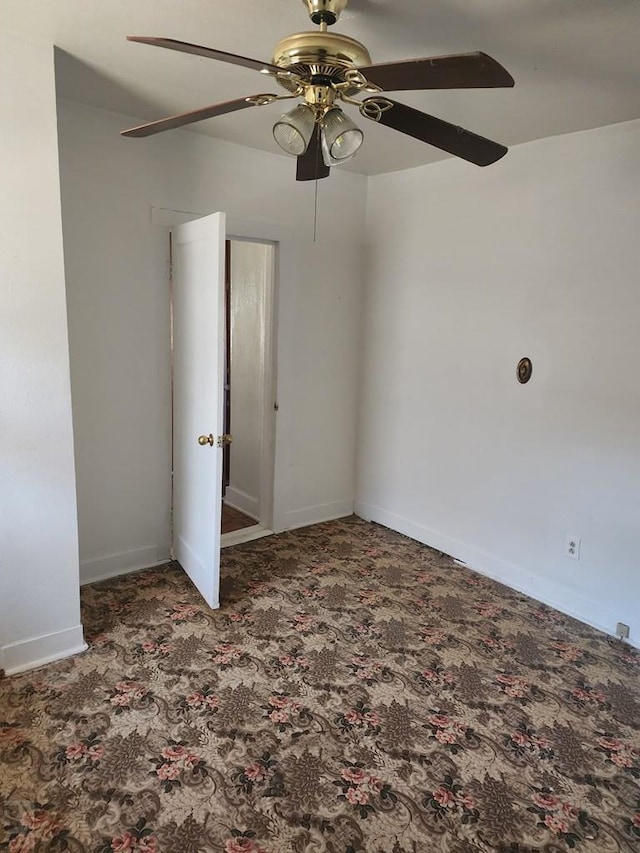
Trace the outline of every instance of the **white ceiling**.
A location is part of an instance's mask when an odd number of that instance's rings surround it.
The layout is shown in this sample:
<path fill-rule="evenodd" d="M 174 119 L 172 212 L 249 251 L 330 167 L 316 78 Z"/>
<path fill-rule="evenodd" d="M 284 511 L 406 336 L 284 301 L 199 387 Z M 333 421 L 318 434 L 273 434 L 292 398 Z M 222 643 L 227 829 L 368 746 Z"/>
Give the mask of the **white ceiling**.
<path fill-rule="evenodd" d="M 640 0 L 352 0 L 335 29 L 364 42 L 376 62 L 482 50 L 501 62 L 516 80 L 515 89 L 402 93 L 397 99 L 506 145 L 640 117 Z M 263 91 L 280 91 L 277 85 L 257 72 L 198 57 L 125 41 L 126 35 L 165 36 L 269 61 L 276 42 L 284 35 L 313 28 L 301 0 L 0 0 L 0 29 L 58 45 L 58 89 L 62 97 L 148 120 Z M 366 174 L 375 174 L 423 164 L 447 156 L 433 148 L 361 118 L 354 115 L 365 131 L 365 144 L 348 168 Z M 270 127 L 283 108 L 274 104 L 198 123 L 191 130 L 277 153 Z M 128 144 L 145 146 L 145 139 L 131 139 Z"/>

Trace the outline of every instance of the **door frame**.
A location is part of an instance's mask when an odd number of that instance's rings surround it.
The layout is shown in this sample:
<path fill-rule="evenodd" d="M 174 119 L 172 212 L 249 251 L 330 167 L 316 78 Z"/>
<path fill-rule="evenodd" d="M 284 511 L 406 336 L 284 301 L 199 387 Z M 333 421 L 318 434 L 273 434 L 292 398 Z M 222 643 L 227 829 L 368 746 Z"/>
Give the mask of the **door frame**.
<path fill-rule="evenodd" d="M 263 358 L 263 425 L 261 445 L 261 465 L 260 524 L 247 529 L 221 535 L 221 548 L 272 534 L 282 528 L 278 518 L 276 491 L 277 415 L 278 410 L 277 383 L 278 298 L 282 240 L 287 244 L 287 235 L 281 234 L 281 229 L 265 223 L 239 219 L 226 214 L 226 239 L 273 245 L 271 276 L 265 297 L 265 328 Z M 204 216 L 209 213 L 177 210 L 151 206 L 151 224 L 167 229 L 166 243 L 170 306 L 170 324 L 172 324 L 172 276 L 170 252 L 170 235 L 174 227 Z M 170 363 L 171 377 L 170 411 L 171 425 L 171 483 L 170 506 L 170 557 L 174 559 L 173 544 L 173 508 L 174 504 L 173 483 L 173 356 L 172 325 L 170 325 L 171 351 Z"/>

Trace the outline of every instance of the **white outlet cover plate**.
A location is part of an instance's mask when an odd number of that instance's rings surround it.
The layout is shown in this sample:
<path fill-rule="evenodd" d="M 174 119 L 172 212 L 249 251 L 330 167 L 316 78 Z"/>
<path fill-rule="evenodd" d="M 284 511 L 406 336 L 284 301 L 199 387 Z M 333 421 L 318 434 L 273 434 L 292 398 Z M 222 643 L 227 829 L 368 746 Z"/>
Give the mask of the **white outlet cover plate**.
<path fill-rule="evenodd" d="M 565 551 L 566 556 L 572 559 L 579 560 L 580 558 L 580 551 L 581 541 L 580 537 L 568 535 L 566 536 Z"/>

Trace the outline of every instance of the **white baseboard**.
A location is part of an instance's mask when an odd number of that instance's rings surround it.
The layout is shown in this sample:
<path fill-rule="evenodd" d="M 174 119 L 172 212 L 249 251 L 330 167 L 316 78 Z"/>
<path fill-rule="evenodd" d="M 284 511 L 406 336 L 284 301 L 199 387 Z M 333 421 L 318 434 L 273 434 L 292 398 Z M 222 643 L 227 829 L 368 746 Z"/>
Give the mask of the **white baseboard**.
<path fill-rule="evenodd" d="M 80 581 L 82 585 L 108 579 L 165 563 L 170 560 L 169 554 L 156 545 L 142 548 L 81 562 L 80 567 Z"/>
<path fill-rule="evenodd" d="M 221 549 L 229 547 L 273 535 L 274 531 L 257 524 L 250 527 L 244 528 L 221 535 Z"/>
<path fill-rule="evenodd" d="M 30 670 L 75 654 L 85 651 L 88 647 L 84 640 L 82 624 L 72 628 L 46 635 L 26 640 L 6 646 L 2 650 L 2 656 L 6 675 L 11 675 Z"/>
<path fill-rule="evenodd" d="M 613 637 L 618 617 L 613 611 L 565 586 L 547 578 L 542 577 L 488 553 L 442 534 L 374 505 L 355 501 L 355 513 L 363 519 L 381 524 L 446 554 L 478 573 L 495 580 L 516 591 L 524 594 Z M 629 640 L 630 645 L 640 648 L 640 637 L 632 636 Z"/>
<path fill-rule="evenodd" d="M 318 505 L 312 506 L 289 512 L 284 514 L 284 528 L 285 530 L 298 528 L 351 515 L 354 511 L 353 499 L 344 499 L 339 501 Z"/>
<path fill-rule="evenodd" d="M 226 488 L 224 502 L 231 507 L 240 511 L 259 521 L 260 517 L 259 512 L 260 512 L 259 499 L 231 485 Z"/>

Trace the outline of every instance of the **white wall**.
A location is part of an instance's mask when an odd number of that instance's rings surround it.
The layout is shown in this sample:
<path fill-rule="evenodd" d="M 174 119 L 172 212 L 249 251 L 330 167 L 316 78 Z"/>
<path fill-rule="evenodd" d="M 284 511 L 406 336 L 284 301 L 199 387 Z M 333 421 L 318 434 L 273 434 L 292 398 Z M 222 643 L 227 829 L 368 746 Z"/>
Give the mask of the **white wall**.
<path fill-rule="evenodd" d="M 273 268 L 273 246 L 268 244 L 235 240 L 231 241 L 231 306 L 231 356 L 230 360 L 231 412 L 231 431 L 234 438 L 230 448 L 230 477 L 224 502 L 262 521 L 260 504 L 265 406 L 264 401 L 265 347 L 267 316 L 267 298 L 270 291 Z"/>
<path fill-rule="evenodd" d="M 172 131 L 147 140 L 122 139 L 118 132 L 136 120 L 65 102 L 59 103 L 59 136 L 79 517 L 81 572 L 86 581 L 164 559 L 168 552 L 170 434 L 167 233 L 150 222 L 150 207 L 206 213 L 224 209 L 235 236 L 258 236 L 278 240 L 278 412 L 275 472 L 274 527 L 281 529 L 350 513 L 353 506 L 358 334 L 366 179 L 337 170 L 319 186 L 319 240 L 313 244 L 313 183 L 295 182 L 295 160 L 246 148 L 185 131 Z M 278 111 L 265 106 L 265 133 Z"/>
<path fill-rule="evenodd" d="M 0 208 L 0 667 L 12 672 L 84 649 L 80 619 L 77 523 L 58 166 L 53 48 L 0 34 L 0 184 L 3 193 Z"/>
<path fill-rule="evenodd" d="M 447 552 L 511 585 L 613 633 L 617 620 L 630 625 L 634 643 L 640 643 L 640 385 L 636 371 L 640 360 L 640 231 L 640 121 L 516 146 L 501 162 L 482 170 L 454 160 L 370 179 L 367 230 L 368 272 L 363 337 L 365 347 L 359 421 L 357 511 Z M 524 387 L 515 380 L 516 363 L 524 355 L 533 358 L 533 379 Z M 583 537 L 579 562 L 564 556 L 566 534 Z"/>

